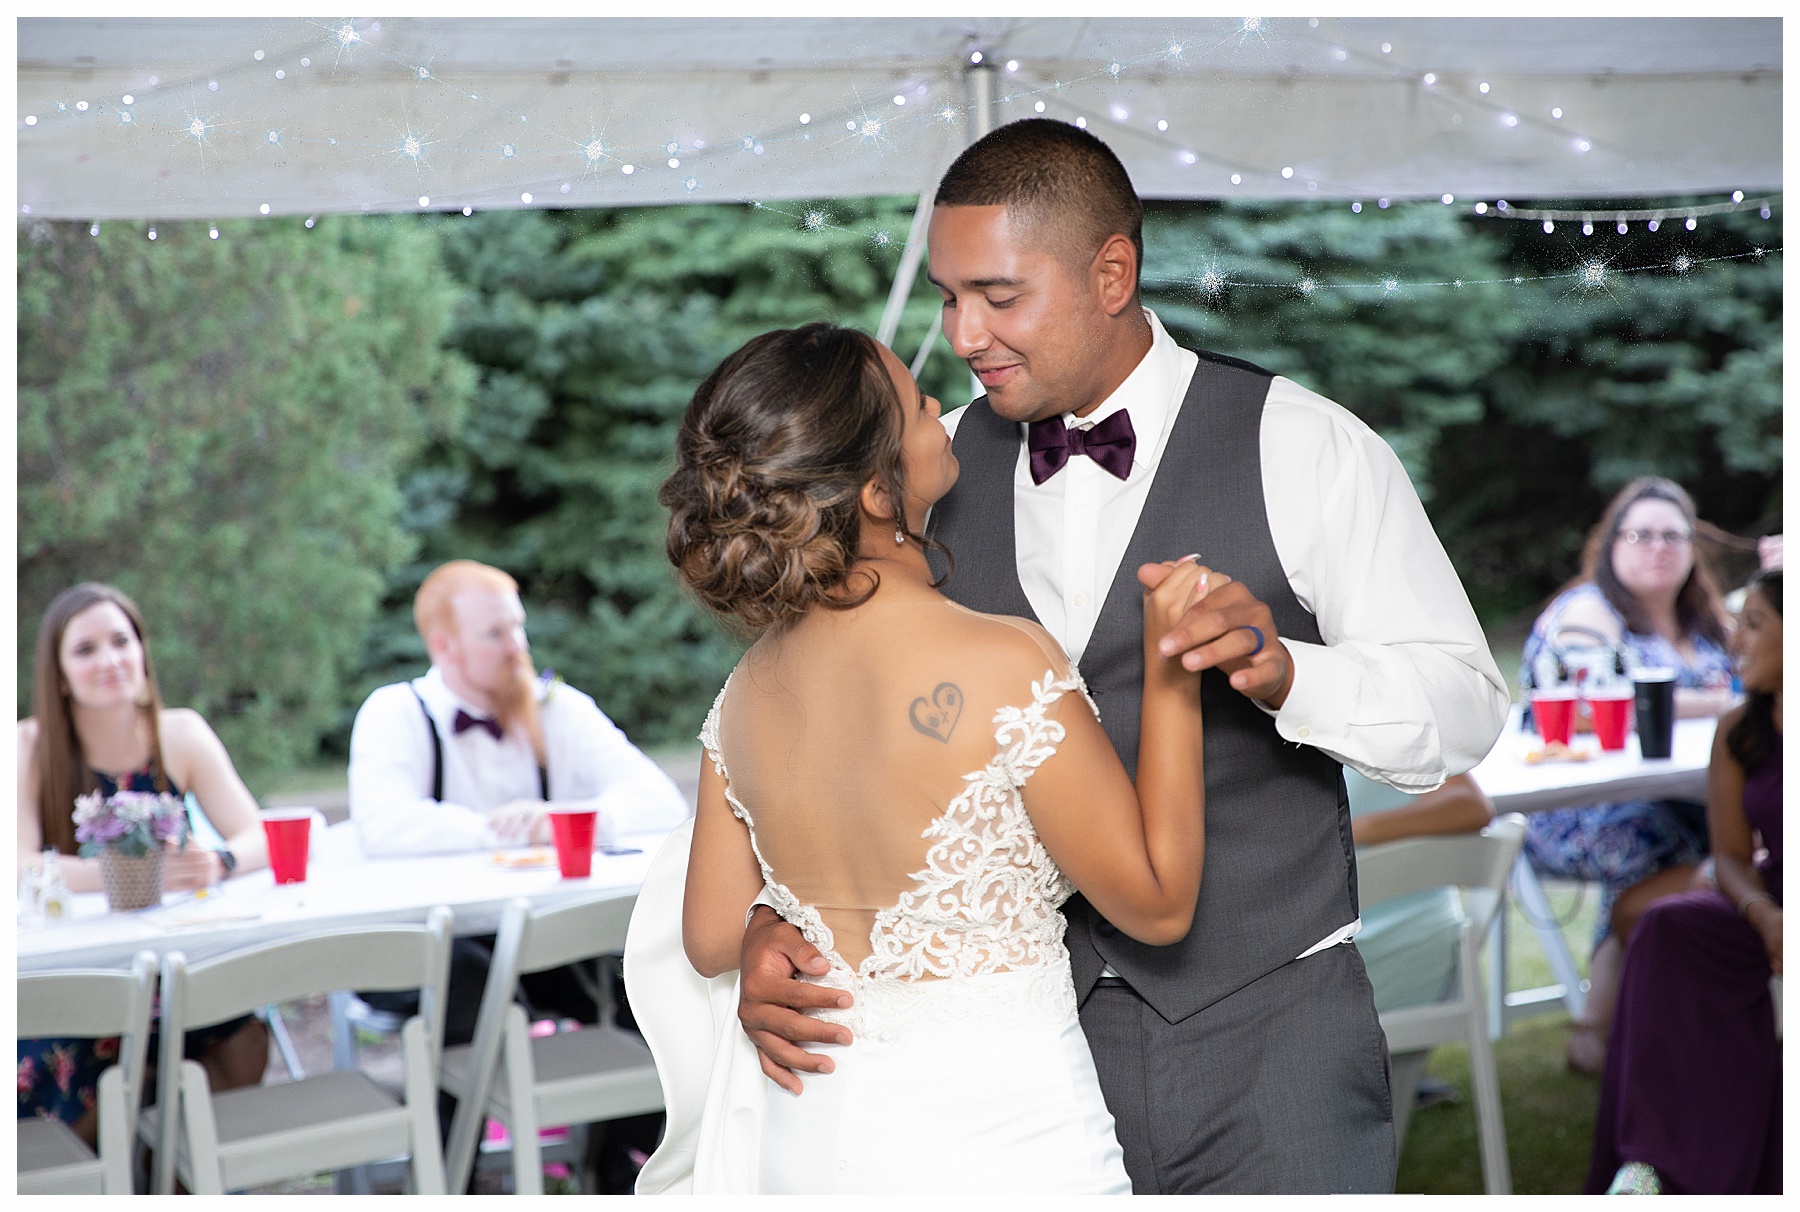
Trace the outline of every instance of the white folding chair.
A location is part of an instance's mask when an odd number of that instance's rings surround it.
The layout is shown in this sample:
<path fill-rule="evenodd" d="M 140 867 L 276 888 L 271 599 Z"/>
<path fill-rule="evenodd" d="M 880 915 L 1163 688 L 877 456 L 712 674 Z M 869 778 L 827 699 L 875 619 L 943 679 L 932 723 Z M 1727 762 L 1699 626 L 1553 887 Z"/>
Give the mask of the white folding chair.
<path fill-rule="evenodd" d="M 444 1050 L 439 1084 L 458 1100 L 449 1140 L 447 1172 L 452 1191 L 466 1190 L 486 1117 L 505 1123 L 512 1138 L 515 1193 L 544 1193 L 538 1131 L 648 1113 L 663 1109 L 662 1090 L 651 1054 L 641 1039 L 607 1021 L 575 1031 L 531 1038 L 523 1009 L 513 1001 L 519 976 L 622 951 L 635 896 L 628 894 L 601 901 L 534 912 L 527 900 L 514 900 L 503 915 L 472 1044 Z"/>
<path fill-rule="evenodd" d="M 267 945 L 189 967 L 180 952 L 163 956 L 158 1104 L 139 1117 L 139 1136 L 157 1150 L 154 1191 L 169 1194 L 177 1174 L 193 1193 L 218 1193 L 376 1161 L 399 1154 L 409 1155 L 412 1187 L 419 1194 L 442 1194 L 445 1189 L 436 1110 L 435 1075 L 448 973 L 450 909 L 439 905 L 423 925 L 353 929 Z M 234 1018 L 266 1004 L 285 1002 L 345 988 L 421 990 L 421 1010 L 402 1028 L 404 1100 L 397 1100 L 361 1072 L 331 1072 L 284 1084 L 211 1093 L 204 1068 L 181 1055 L 185 1031 Z"/>
<path fill-rule="evenodd" d="M 23 975 L 17 979 L 17 1034 L 20 1039 L 56 1037 L 98 1038 L 120 1036 L 118 1061 L 100 1074 L 97 1094 L 98 1156 L 59 1118 L 19 1119 L 17 1134 L 18 1194 L 132 1194 L 132 1126 L 137 1114 L 148 1045 L 156 956 L 147 950 L 136 954 L 130 972 L 80 970 Z"/>
<path fill-rule="evenodd" d="M 1393 1089 L 1397 1147 L 1403 1143 L 1417 1077 L 1423 1072 L 1423 1057 L 1436 1045 L 1461 1041 L 1468 1046 L 1485 1185 L 1489 1194 L 1512 1193 L 1502 1110 L 1483 993 L 1479 959 L 1482 943 L 1493 922 L 1524 837 L 1525 819 L 1517 813 L 1497 818 L 1479 834 L 1421 837 L 1371 847 L 1357 855 L 1359 899 L 1366 906 L 1433 888 L 1452 885 L 1462 891 L 1463 915 L 1458 943 L 1456 987 L 1448 1000 L 1391 1010 L 1380 1016 L 1396 1072 L 1406 1071 L 1408 1078 Z"/>

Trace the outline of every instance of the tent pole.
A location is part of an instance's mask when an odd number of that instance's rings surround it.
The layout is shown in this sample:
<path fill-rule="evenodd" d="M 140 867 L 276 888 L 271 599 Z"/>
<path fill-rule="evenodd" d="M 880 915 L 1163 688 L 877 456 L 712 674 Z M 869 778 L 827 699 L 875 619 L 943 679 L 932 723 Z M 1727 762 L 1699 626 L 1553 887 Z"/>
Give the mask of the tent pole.
<path fill-rule="evenodd" d="M 920 194 L 896 276 L 893 280 L 876 336 L 883 344 L 892 345 L 905 303 L 913 287 L 917 271 L 925 251 L 925 240 L 935 189 L 935 164 Z"/>
<path fill-rule="evenodd" d="M 995 67 L 985 54 L 980 60 L 965 67 L 964 75 L 968 98 L 968 142 L 972 144 L 993 130 Z M 941 310 L 938 324 L 915 361 L 914 377 L 924 364 L 941 328 Z M 971 373 L 971 400 L 985 396 L 985 390 L 979 379 Z"/>

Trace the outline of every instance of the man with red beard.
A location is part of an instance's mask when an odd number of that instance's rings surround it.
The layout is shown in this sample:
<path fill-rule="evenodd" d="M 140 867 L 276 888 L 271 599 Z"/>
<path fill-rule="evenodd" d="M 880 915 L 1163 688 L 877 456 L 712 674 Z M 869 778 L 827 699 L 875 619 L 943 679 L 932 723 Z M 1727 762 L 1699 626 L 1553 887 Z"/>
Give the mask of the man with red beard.
<path fill-rule="evenodd" d="M 539 680 L 530 661 L 523 608 L 514 578 L 498 569 L 466 559 L 441 565 L 425 578 L 415 598 L 415 621 L 433 664 L 425 676 L 375 689 L 358 712 L 352 734 L 349 772 L 350 810 L 365 851 L 375 857 L 474 850 L 551 841 L 547 810 L 553 805 L 597 808 L 597 843 L 630 833 L 668 830 L 686 818 L 691 808 L 673 781 L 614 725 L 589 696 L 561 682 Z M 456 938 L 453 942 L 444 1030 L 446 1047 L 471 1041 L 492 956 L 493 936 Z M 591 1157 L 607 1188 L 630 1191 L 629 1149 L 653 1149 L 663 1118 L 659 1114 L 617 1121 L 590 1138 Z M 523 976 L 521 992 L 535 1014 L 595 1022 L 599 1013 L 584 981 L 566 967 Z M 416 1012 L 416 993 L 366 992 L 361 997 L 376 1008 L 403 1016 Z M 634 1027 L 621 987 L 614 987 L 621 1026 Z M 448 1131 L 455 1102 L 440 1095 L 440 1124 Z"/>
<path fill-rule="evenodd" d="M 469 559 L 443 564 L 424 580 L 415 599 L 415 620 L 433 663 L 424 677 L 376 689 L 358 712 L 352 735 L 349 774 L 351 815 L 366 853 L 377 856 L 461 851 L 551 841 L 547 808 L 555 806 L 594 806 L 599 812 L 598 838 L 671 828 L 689 813 L 687 802 L 672 780 L 616 728 L 589 696 L 562 683 L 539 680 L 530 661 L 524 611 L 513 577 Z"/>

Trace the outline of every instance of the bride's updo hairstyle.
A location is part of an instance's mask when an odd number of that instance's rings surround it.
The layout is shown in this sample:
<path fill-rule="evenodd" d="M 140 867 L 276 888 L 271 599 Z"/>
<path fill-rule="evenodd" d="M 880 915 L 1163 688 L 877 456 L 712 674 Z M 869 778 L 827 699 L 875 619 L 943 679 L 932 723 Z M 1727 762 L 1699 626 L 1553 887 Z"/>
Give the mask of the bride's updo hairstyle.
<path fill-rule="evenodd" d="M 700 602 L 735 629 L 752 635 L 792 622 L 815 606 L 843 609 L 868 601 L 879 581 L 867 570 L 851 585 L 862 524 L 861 489 L 872 478 L 881 483 L 892 501 L 904 501 L 901 402 L 874 340 L 863 333 L 821 322 L 757 336 L 725 359 L 692 396 L 676 438 L 676 468 L 660 490 L 659 499 L 671 512 L 666 551 L 681 580 Z"/>

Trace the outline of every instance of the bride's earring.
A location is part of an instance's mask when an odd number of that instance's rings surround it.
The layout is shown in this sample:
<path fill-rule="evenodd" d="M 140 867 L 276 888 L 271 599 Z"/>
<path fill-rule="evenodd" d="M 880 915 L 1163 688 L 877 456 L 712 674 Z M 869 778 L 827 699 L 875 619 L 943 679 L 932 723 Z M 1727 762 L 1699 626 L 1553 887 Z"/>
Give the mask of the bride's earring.
<path fill-rule="evenodd" d="M 906 541 L 906 537 L 903 526 L 897 523 L 895 534 L 895 541 L 897 546 L 904 546 Z"/>

